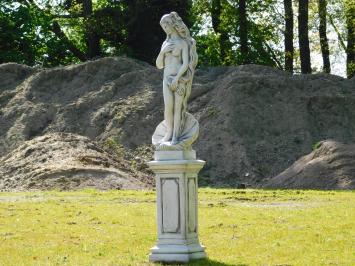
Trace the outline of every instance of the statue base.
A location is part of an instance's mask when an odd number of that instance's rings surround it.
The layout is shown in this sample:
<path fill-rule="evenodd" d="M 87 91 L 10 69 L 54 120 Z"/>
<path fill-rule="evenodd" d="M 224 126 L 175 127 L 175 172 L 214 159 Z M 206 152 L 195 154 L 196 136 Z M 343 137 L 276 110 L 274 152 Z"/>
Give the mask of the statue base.
<path fill-rule="evenodd" d="M 196 160 L 196 154 L 194 150 L 188 151 L 155 151 L 155 161 L 149 162 L 150 168 L 156 173 L 157 208 L 157 223 L 158 237 L 157 244 L 151 250 L 149 261 L 154 262 L 179 262 L 186 263 L 194 259 L 206 258 L 205 248 L 200 243 L 198 237 L 198 203 L 197 196 L 198 192 L 197 175 L 205 163 L 203 160 Z"/>

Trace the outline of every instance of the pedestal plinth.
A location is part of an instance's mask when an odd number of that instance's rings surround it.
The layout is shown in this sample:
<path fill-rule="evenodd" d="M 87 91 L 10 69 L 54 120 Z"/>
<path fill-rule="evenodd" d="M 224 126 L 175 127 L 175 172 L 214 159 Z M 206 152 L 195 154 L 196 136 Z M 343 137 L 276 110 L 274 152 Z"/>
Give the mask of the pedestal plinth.
<path fill-rule="evenodd" d="M 203 246 L 199 243 L 198 234 L 198 193 L 197 174 L 206 162 L 200 160 L 196 160 L 196 155 L 195 151 L 155 151 L 155 161 L 149 162 L 150 168 L 156 173 L 157 209 L 157 222 L 158 238 L 156 246 L 152 247 L 149 259 L 152 262 L 188 262 L 193 259 L 205 258 L 206 256 Z"/>

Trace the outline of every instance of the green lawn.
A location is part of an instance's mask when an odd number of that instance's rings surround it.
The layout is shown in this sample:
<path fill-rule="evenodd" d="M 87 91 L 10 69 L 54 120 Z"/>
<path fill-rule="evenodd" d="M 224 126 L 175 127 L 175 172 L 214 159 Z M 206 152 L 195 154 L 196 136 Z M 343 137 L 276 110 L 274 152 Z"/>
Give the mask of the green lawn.
<path fill-rule="evenodd" d="M 276 190 L 199 189 L 199 212 L 200 240 L 205 245 L 209 259 L 195 262 L 190 265 L 351 265 L 355 265 L 355 192 Z M 149 250 L 155 243 L 155 191 L 113 191 L 103 192 L 92 190 L 85 190 L 76 192 L 54 192 L 0 193 L 0 265 L 128 265 L 151 265 L 147 262 Z"/>

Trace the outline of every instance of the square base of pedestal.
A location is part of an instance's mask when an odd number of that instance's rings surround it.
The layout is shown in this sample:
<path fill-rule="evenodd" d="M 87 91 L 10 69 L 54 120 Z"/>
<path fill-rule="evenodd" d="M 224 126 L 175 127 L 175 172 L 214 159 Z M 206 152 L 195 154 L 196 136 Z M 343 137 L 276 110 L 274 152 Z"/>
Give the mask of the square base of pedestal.
<path fill-rule="evenodd" d="M 204 247 L 198 244 L 194 244 L 192 245 L 158 245 L 152 248 L 149 257 L 149 262 L 163 262 L 170 263 L 174 262 L 181 263 L 187 263 L 192 260 L 198 259 L 202 259 L 207 257 L 205 252 Z"/>

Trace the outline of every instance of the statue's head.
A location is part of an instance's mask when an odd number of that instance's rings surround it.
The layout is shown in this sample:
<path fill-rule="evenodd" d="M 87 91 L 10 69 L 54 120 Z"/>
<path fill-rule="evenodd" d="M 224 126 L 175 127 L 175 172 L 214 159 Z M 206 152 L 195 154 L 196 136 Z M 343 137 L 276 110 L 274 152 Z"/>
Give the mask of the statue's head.
<path fill-rule="evenodd" d="M 166 33 L 168 35 L 169 35 L 176 29 L 174 29 L 170 15 L 171 14 L 167 14 L 163 16 L 160 21 L 160 24 L 162 28 Z"/>
<path fill-rule="evenodd" d="M 182 38 L 186 38 L 190 36 L 190 33 L 187 27 L 184 23 L 179 15 L 175 12 L 171 12 L 171 13 L 163 15 L 160 21 L 160 24 L 163 29 L 166 33 L 168 35 L 172 34 L 175 30 Z"/>

